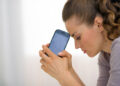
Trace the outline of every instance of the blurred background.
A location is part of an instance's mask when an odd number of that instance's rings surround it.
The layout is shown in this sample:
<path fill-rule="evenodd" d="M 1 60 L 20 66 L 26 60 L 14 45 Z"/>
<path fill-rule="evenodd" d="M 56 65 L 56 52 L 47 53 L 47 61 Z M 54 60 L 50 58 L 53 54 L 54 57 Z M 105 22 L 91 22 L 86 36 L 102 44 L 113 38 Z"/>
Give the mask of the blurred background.
<path fill-rule="evenodd" d="M 42 44 L 44 44 L 49 43 L 52 37 L 54 32 L 56 29 L 60 29 L 66 31 L 64 23 L 62 20 L 62 10 L 64 5 L 67 0 L 0 0 L 0 86 L 60 86 L 58 82 L 53 78 L 43 71 L 41 68 L 39 53 L 39 50 L 42 49 Z M 80 77 L 82 79 L 86 86 L 96 86 L 96 84 L 98 76 L 98 67 L 97 63 L 98 55 L 93 58 L 90 58 L 85 54 L 81 51 L 81 49 L 76 50 L 74 46 L 74 41 L 71 37 L 70 40 L 67 46 L 66 50 L 70 53 L 72 54 L 72 56 L 73 66 L 75 70 Z"/>

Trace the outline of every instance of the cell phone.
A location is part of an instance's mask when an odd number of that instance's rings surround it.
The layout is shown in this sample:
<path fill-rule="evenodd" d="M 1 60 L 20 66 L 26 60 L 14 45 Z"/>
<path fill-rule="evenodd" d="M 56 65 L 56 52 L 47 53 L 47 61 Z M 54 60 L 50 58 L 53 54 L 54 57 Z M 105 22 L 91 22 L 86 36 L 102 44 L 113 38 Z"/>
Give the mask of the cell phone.
<path fill-rule="evenodd" d="M 66 32 L 59 29 L 58 29 L 55 31 L 50 43 L 49 48 L 54 54 L 58 55 L 58 53 L 64 50 L 65 50 L 66 47 L 70 37 L 70 34 Z"/>

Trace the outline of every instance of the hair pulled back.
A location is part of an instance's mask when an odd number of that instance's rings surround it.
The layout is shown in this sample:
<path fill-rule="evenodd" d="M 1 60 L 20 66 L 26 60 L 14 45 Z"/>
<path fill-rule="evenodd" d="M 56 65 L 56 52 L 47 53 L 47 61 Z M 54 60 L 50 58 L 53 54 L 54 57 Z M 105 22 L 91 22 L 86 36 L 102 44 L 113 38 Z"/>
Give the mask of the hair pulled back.
<path fill-rule="evenodd" d="M 62 14 L 62 17 L 64 22 L 74 15 L 78 17 L 80 21 L 86 23 L 90 25 L 93 25 L 94 24 L 94 20 L 97 15 L 98 15 L 102 16 L 103 20 L 103 24 L 102 24 L 104 28 L 107 32 L 107 35 L 108 39 L 112 41 L 119 36 L 120 36 L 120 1 L 118 0 L 68 0 L 64 6 Z"/>

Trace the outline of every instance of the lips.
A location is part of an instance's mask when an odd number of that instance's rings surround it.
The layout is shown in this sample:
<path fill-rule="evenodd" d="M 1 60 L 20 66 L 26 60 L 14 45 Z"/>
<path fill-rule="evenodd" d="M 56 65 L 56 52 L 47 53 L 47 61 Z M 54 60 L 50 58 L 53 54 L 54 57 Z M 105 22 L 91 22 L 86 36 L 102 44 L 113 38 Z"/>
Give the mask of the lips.
<path fill-rule="evenodd" d="M 84 53 L 86 53 L 86 50 L 84 50 Z"/>
<path fill-rule="evenodd" d="M 82 48 L 82 50 L 85 54 L 87 50 L 84 50 Z"/>

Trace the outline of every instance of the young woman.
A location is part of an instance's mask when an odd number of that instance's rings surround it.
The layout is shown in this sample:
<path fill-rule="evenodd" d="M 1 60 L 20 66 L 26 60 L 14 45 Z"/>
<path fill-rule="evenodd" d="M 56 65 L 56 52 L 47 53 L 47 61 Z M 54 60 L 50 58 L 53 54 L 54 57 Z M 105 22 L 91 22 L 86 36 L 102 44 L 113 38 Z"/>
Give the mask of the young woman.
<path fill-rule="evenodd" d="M 63 11 L 63 19 L 65 23 L 67 30 L 74 39 L 75 41 L 75 47 L 76 49 L 81 48 L 89 57 L 93 57 L 99 53 L 100 52 L 98 64 L 99 64 L 99 77 L 97 82 L 97 86 L 120 86 L 120 36 L 120 1 L 118 0 L 68 0 L 65 5 Z M 83 83 L 75 72 L 72 66 L 72 62 L 71 59 L 72 55 L 66 51 L 60 53 L 58 54 L 64 58 L 60 58 L 50 51 L 48 47 L 50 45 L 46 44 L 48 45 L 43 45 L 43 50 L 40 51 L 41 60 L 40 61 L 42 65 L 41 68 L 50 75 L 56 79 L 57 79 L 61 86 L 85 86 L 85 83 Z M 43 53 L 46 52 L 49 56 L 49 58 Z"/>

